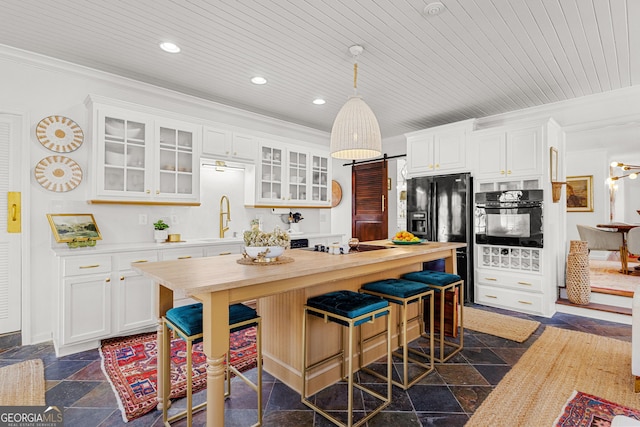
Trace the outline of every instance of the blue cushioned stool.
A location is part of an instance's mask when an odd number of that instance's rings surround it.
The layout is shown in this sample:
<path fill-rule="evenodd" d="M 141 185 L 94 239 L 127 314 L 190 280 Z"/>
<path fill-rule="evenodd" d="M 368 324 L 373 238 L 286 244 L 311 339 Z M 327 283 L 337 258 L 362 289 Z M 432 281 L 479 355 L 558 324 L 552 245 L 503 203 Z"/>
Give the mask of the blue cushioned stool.
<path fill-rule="evenodd" d="M 441 363 L 448 360 L 463 349 L 464 341 L 464 282 L 459 275 L 436 271 L 425 270 L 404 274 L 403 278 L 413 281 L 425 283 L 440 295 L 439 302 L 439 337 L 435 339 L 439 344 L 439 356 L 434 355 L 435 361 Z M 445 337 L 445 292 L 450 292 L 454 293 L 452 333 L 453 337 L 457 335 L 458 324 L 460 328 L 459 335 L 459 342 L 447 341 Z M 452 347 L 453 351 L 445 356 L 445 345 Z M 460 301 L 459 322 L 456 322 L 458 312 L 457 307 L 458 301 Z M 454 298 L 457 290 L 460 299 Z"/>
<path fill-rule="evenodd" d="M 335 424 L 345 427 L 356 427 L 365 423 L 390 403 L 392 386 L 391 341 L 389 307 L 388 301 L 377 296 L 344 290 L 332 292 L 314 297 L 308 299 L 304 307 L 303 326 L 302 402 Z M 355 327 L 374 322 L 381 317 L 386 318 L 386 348 L 387 374 L 384 378 L 386 382 L 386 396 L 353 381 L 354 333 Z M 341 378 L 347 380 L 348 390 L 347 414 L 348 420 L 344 423 L 309 399 L 307 395 L 307 387 L 308 373 L 330 361 L 339 358 L 341 367 Z M 307 337 L 309 333 L 308 326 L 311 322 L 307 318 L 309 314 L 323 319 L 324 323 L 333 322 L 346 327 L 348 334 L 346 355 L 344 348 L 344 328 L 340 328 L 341 332 L 341 344 L 339 352 L 308 365 Z M 353 424 L 353 397 L 354 387 L 359 389 L 382 402 L 363 418 Z M 322 331 L 317 329 L 321 326 L 316 323 L 313 330 L 322 336 Z M 345 374 L 345 358 L 347 367 Z"/>
<path fill-rule="evenodd" d="M 186 342 L 187 401 L 186 410 L 168 417 L 168 404 L 162 404 L 163 420 L 166 426 L 170 422 L 186 417 L 188 426 L 192 425 L 193 412 L 206 407 L 206 402 L 193 407 L 192 390 L 193 386 L 192 375 L 192 360 L 193 344 L 202 340 L 203 334 L 203 310 L 201 302 L 189 305 L 173 308 L 167 311 L 162 320 L 162 324 L 165 341 L 170 343 L 169 334 L 169 329 Z M 262 363 L 261 340 L 261 319 L 255 310 L 243 304 L 229 305 L 229 328 L 231 333 L 256 326 L 256 334 L 257 380 L 255 384 L 229 363 L 229 354 L 226 355 L 226 379 L 227 389 L 224 396 L 229 396 L 231 392 L 231 373 L 235 374 L 257 393 L 258 407 L 258 422 L 253 426 L 260 426 L 262 422 Z M 170 387 L 165 387 L 163 391 L 163 398 L 165 403 L 169 402 Z M 169 364 L 159 368 L 170 367 L 170 349 L 163 349 L 165 356 L 169 358 Z M 170 372 L 164 372 L 164 378 L 170 378 Z"/>
<path fill-rule="evenodd" d="M 391 380 L 394 384 L 406 390 L 434 370 L 434 361 L 432 356 L 434 352 L 434 332 L 433 328 L 434 292 L 427 284 L 403 279 L 386 279 L 364 284 L 360 291 L 364 293 L 381 297 L 399 306 L 397 330 L 398 330 L 398 347 L 402 348 L 402 354 L 393 351 L 393 354 L 403 359 L 403 373 L 402 382 Z M 422 357 L 428 357 L 423 353 L 408 346 L 409 341 L 407 331 L 408 322 L 418 320 L 420 335 L 429 340 L 429 364 L 409 356 L 409 352 Z M 425 335 L 424 304 L 424 298 L 428 298 L 431 318 L 429 336 Z M 425 369 L 419 375 L 410 381 L 408 373 L 408 365 L 409 361 Z M 416 316 L 408 319 L 408 305 L 418 302 L 418 311 Z M 364 366 L 363 370 L 379 378 L 380 374 Z M 361 346 L 373 337 L 363 340 L 361 335 Z"/>

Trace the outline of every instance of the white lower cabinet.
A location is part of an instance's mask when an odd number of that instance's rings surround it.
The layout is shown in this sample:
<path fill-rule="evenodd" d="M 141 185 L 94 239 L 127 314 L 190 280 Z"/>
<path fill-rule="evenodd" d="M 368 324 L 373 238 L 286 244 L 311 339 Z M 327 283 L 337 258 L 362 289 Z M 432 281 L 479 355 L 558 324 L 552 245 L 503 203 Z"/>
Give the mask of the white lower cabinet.
<path fill-rule="evenodd" d="M 57 259 L 58 277 L 55 300 L 57 300 L 53 330 L 54 346 L 58 357 L 99 347 L 101 340 L 106 338 L 156 330 L 158 321 L 156 313 L 158 293 L 157 286 L 154 281 L 138 273 L 132 268 L 132 264 L 165 260 L 175 260 L 236 253 L 241 252 L 241 242 L 225 244 L 184 247 L 176 247 L 157 250 L 118 250 L 91 255 L 81 255 L 68 251 L 59 251 Z M 174 298 L 176 306 L 194 301 L 176 293 Z"/>
<path fill-rule="evenodd" d="M 89 274 L 63 279 L 63 303 L 61 309 L 63 315 L 62 324 L 61 345 L 67 345 L 111 335 L 111 315 L 112 311 L 111 298 L 111 282 L 109 274 Z"/>
<path fill-rule="evenodd" d="M 486 269 L 480 268 L 476 270 L 475 280 L 476 282 L 475 297 L 476 303 L 482 304 L 535 314 L 543 314 L 544 310 L 544 293 L 542 277 L 541 275 L 523 272 L 502 271 L 497 269 Z"/>
<path fill-rule="evenodd" d="M 147 251 L 145 252 L 126 253 L 116 256 L 118 269 L 116 280 L 113 281 L 114 298 L 116 302 L 117 311 L 116 324 L 116 332 L 123 333 L 155 325 L 157 321 L 156 312 L 158 297 L 155 284 L 153 280 L 145 277 L 131 268 L 132 264 L 158 261 L 157 251 Z"/>

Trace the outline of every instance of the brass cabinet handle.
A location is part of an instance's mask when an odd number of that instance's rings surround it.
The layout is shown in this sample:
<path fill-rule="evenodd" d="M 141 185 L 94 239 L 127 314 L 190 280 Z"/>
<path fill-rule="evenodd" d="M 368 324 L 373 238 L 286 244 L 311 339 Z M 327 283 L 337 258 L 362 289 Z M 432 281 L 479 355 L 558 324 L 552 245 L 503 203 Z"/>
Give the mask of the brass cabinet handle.
<path fill-rule="evenodd" d="M 512 172 L 513 171 L 509 170 L 508 169 L 507 174 L 512 174 Z"/>
<path fill-rule="evenodd" d="M 106 282 L 108 283 L 112 280 L 110 278 L 106 278 L 105 281 Z"/>
<path fill-rule="evenodd" d="M 441 166 L 437 163 L 435 166 L 436 169 L 440 167 Z"/>
<path fill-rule="evenodd" d="M 146 191 L 147 194 L 150 194 L 150 190 L 148 188 Z"/>
<path fill-rule="evenodd" d="M 382 195 L 382 212 L 386 211 L 385 210 L 385 195 Z"/>
<path fill-rule="evenodd" d="M 100 266 L 100 264 L 93 264 L 95 265 L 89 265 L 81 266 L 78 268 L 82 269 L 85 269 L 96 268 Z"/>
<path fill-rule="evenodd" d="M 225 255 L 229 255 L 232 253 L 230 252 L 225 252 L 217 254 L 220 256 Z"/>
<path fill-rule="evenodd" d="M 505 173 L 504 169 L 503 171 L 502 169 L 500 172 L 501 175 L 504 175 Z"/>
<path fill-rule="evenodd" d="M 188 259 L 193 257 L 191 256 L 182 256 L 180 257 L 176 258 L 178 259 Z"/>
<path fill-rule="evenodd" d="M 497 279 L 496 278 L 486 277 L 483 279 L 490 281 L 497 281 Z"/>
<path fill-rule="evenodd" d="M 15 203 L 11 205 L 11 221 L 14 221 L 14 223 L 17 219 L 17 206 Z"/>
<path fill-rule="evenodd" d="M 125 279 L 125 277 L 124 276 L 120 276 L 120 281 L 124 281 Z"/>
<path fill-rule="evenodd" d="M 530 283 L 521 281 L 516 282 L 521 285 L 531 286 L 534 284 Z"/>
<path fill-rule="evenodd" d="M 518 302 L 524 304 L 531 305 L 534 303 L 527 301 L 518 300 Z"/>
<path fill-rule="evenodd" d="M 145 263 L 149 261 L 147 260 L 135 260 L 137 261 L 133 261 L 132 264 L 139 263 Z"/>
<path fill-rule="evenodd" d="M 428 167 L 429 169 L 433 169 L 434 167 L 434 165 L 433 164 L 429 164 Z"/>
<path fill-rule="evenodd" d="M 496 299 L 497 297 L 498 296 L 490 295 L 484 295 L 489 298 L 493 298 Z"/>
<path fill-rule="evenodd" d="M 156 195 L 159 195 L 160 194 L 160 190 L 156 190 Z"/>

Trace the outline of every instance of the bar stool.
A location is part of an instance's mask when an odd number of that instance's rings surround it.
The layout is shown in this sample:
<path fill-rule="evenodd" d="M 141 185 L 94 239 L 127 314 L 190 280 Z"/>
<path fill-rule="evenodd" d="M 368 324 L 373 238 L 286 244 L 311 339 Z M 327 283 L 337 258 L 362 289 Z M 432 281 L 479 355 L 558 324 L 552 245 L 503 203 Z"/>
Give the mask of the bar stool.
<path fill-rule="evenodd" d="M 303 403 L 335 424 L 344 427 L 356 427 L 365 423 L 390 403 L 392 386 L 391 343 L 389 305 L 388 301 L 376 296 L 343 290 L 329 293 L 310 298 L 304 306 L 303 325 L 303 340 L 302 399 Z M 356 327 L 366 323 L 373 323 L 375 319 L 386 315 L 387 325 L 386 357 L 387 359 L 386 396 L 380 394 L 375 391 L 353 381 L 354 331 Z M 340 358 L 341 366 L 341 378 L 347 380 L 348 390 L 347 415 L 348 419 L 346 424 L 342 422 L 322 408 L 307 398 L 307 376 L 308 372 L 319 367 L 336 358 Z M 307 318 L 308 314 L 323 318 L 325 323 L 334 322 L 346 327 L 348 332 L 346 355 L 344 349 L 344 328 L 341 328 L 341 348 L 337 353 L 307 366 L 307 334 Z M 362 419 L 353 424 L 353 396 L 354 386 L 382 402 Z M 345 357 L 347 367 L 345 372 Z"/>
<path fill-rule="evenodd" d="M 434 339 L 439 342 L 439 357 L 434 354 L 434 359 L 436 362 L 443 363 L 462 350 L 464 345 L 464 290 L 463 281 L 459 275 L 435 271 L 425 270 L 423 271 L 415 272 L 404 274 L 403 278 L 413 281 L 424 283 L 440 294 L 440 301 L 439 338 Z M 457 289 L 459 293 L 460 309 L 460 317 L 459 321 L 460 329 L 460 334 L 459 343 L 445 340 L 445 292 L 455 292 Z M 452 347 L 453 351 L 445 357 L 444 353 L 445 345 Z M 456 315 L 457 303 L 454 297 L 453 315 L 455 319 Z M 455 326 L 455 322 L 452 322 L 452 326 Z"/>
<path fill-rule="evenodd" d="M 434 292 L 427 284 L 403 279 L 386 279 L 364 284 L 360 291 L 364 293 L 381 297 L 392 303 L 398 305 L 399 309 L 397 329 L 399 333 L 398 338 L 398 346 L 402 348 L 402 355 L 394 350 L 393 354 L 403 359 L 403 375 L 402 382 L 391 380 L 394 384 L 406 390 L 434 370 L 434 361 L 432 356 L 434 352 L 434 328 L 433 323 L 434 301 Z M 407 326 L 409 321 L 418 320 L 421 336 L 429 339 L 429 365 L 408 355 L 412 353 L 427 358 L 425 354 L 408 346 Z M 424 302 L 425 297 L 429 299 L 430 308 L 429 313 L 431 317 L 429 337 L 425 335 Z M 408 361 L 413 362 L 425 370 L 409 382 L 408 376 Z M 419 306 L 417 315 L 408 320 L 408 305 L 417 302 Z M 368 367 L 361 367 L 362 370 L 378 377 L 382 376 Z M 365 339 L 367 341 L 376 336 Z M 361 349 L 363 341 L 361 336 Z"/>
<path fill-rule="evenodd" d="M 193 344 L 202 340 L 203 334 L 203 311 L 201 302 L 189 305 L 173 308 L 167 311 L 162 321 L 163 332 L 167 338 L 170 329 L 186 342 L 187 405 L 185 410 L 168 418 L 168 404 L 163 405 L 163 421 L 165 425 L 173 421 L 186 417 L 188 426 L 192 425 L 193 412 L 206 407 L 206 401 L 194 407 L 193 406 L 192 390 L 193 386 L 192 375 L 192 356 Z M 227 353 L 226 374 L 226 385 L 225 398 L 231 394 L 231 373 L 235 374 L 257 393 L 258 406 L 257 423 L 253 426 L 260 426 L 262 422 L 262 369 L 261 334 L 261 319 L 255 310 L 243 304 L 229 305 L 229 328 L 231 333 L 246 329 L 252 326 L 256 326 L 257 383 L 254 383 L 229 363 L 229 357 Z M 164 402 L 168 402 L 170 390 L 165 390 Z M 170 372 L 164 372 L 164 378 L 170 377 Z"/>

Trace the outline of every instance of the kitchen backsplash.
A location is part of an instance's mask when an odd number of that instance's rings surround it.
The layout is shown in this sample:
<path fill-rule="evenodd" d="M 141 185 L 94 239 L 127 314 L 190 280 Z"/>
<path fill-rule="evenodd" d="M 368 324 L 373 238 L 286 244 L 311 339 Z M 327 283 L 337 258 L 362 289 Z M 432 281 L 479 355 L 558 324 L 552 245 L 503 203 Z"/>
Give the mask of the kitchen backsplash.
<path fill-rule="evenodd" d="M 269 209 L 244 208 L 244 171 L 230 169 L 220 173 L 210 168 L 202 168 L 201 173 L 201 206 L 196 207 L 176 206 L 112 205 L 88 204 L 83 201 L 51 201 L 48 213 L 92 213 L 99 227 L 104 243 L 127 243 L 153 241 L 153 222 L 162 219 L 170 225 L 169 233 L 180 233 L 183 240 L 198 238 L 210 238 L 219 237 L 220 199 L 225 194 L 229 198 L 231 214 L 230 230 L 225 233 L 225 237 L 231 237 L 236 233 L 240 238 L 243 230 L 249 230 L 251 219 L 262 218 L 263 230 L 270 231 L 277 226 L 285 230 L 290 227 L 281 220 L 281 214 L 275 214 Z M 298 223 L 299 231 L 306 233 L 331 232 L 331 217 L 329 209 L 296 209 L 292 212 L 299 212 L 304 219 Z M 147 225 L 140 224 L 141 215 L 146 216 Z M 33 219 L 46 222 L 48 218 L 44 215 Z M 52 246 L 58 245 L 51 235 Z"/>

